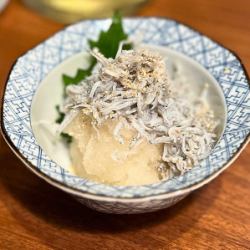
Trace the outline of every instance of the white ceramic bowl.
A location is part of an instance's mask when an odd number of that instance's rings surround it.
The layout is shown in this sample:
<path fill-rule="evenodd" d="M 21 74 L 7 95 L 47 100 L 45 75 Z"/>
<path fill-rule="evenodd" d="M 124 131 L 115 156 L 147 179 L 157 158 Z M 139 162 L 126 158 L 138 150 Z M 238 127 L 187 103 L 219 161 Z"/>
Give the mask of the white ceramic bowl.
<path fill-rule="evenodd" d="M 124 24 L 126 31 L 131 35 L 138 31 L 144 35 L 143 44 L 153 44 L 158 51 L 169 58 L 169 62 L 178 60 L 183 66 L 184 71 L 192 72 L 191 79 L 197 85 L 197 89 L 201 88 L 201 84 L 207 81 L 210 85 L 211 97 L 210 102 L 221 122 L 219 133 L 221 137 L 210 155 L 197 166 L 182 176 L 176 177 L 170 180 L 154 184 L 135 187 L 115 187 L 97 183 L 77 177 L 67 169 L 70 161 L 67 150 L 62 143 L 53 144 L 51 139 L 54 133 L 53 124 L 47 127 L 41 126 L 37 122 L 41 120 L 49 120 L 54 121 L 56 116 L 55 105 L 62 101 L 61 73 L 74 74 L 77 66 L 84 66 L 86 53 L 80 51 L 86 51 L 87 39 L 96 37 L 101 29 L 105 29 L 110 25 L 110 20 L 101 20 L 83 21 L 68 27 L 29 51 L 18 59 L 12 69 L 6 85 L 2 106 L 2 112 L 1 127 L 4 138 L 14 152 L 30 170 L 51 184 L 74 196 L 83 203 L 97 210 L 110 213 L 137 213 L 153 211 L 173 205 L 191 192 L 212 180 L 230 165 L 247 143 L 249 139 L 250 121 L 249 117 L 250 99 L 249 83 L 244 67 L 235 54 L 195 31 L 175 21 L 158 18 L 136 18 L 132 19 L 125 19 Z"/>

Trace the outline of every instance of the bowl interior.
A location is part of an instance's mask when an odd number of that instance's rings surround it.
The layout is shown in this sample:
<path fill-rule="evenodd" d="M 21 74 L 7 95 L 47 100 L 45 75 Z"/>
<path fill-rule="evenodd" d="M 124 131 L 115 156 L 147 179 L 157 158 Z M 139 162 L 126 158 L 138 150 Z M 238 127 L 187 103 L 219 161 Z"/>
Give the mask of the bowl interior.
<path fill-rule="evenodd" d="M 71 167 L 70 158 L 67 147 L 56 135 L 56 129 L 58 125 L 55 122 L 57 115 L 55 106 L 63 102 L 63 93 L 62 74 L 74 75 L 77 68 L 87 66 L 88 53 L 82 52 L 71 57 L 57 66 L 43 79 L 38 88 L 33 99 L 31 109 L 31 123 L 34 135 L 38 143 L 49 157 L 63 168 L 73 173 L 74 172 Z M 198 96 L 204 87 L 205 82 L 209 84 L 208 93 L 208 101 L 215 114 L 216 119 L 220 122 L 216 132 L 219 139 L 224 131 L 226 120 L 226 109 L 225 100 L 222 91 L 214 77 L 202 66 L 190 58 L 176 51 L 160 46 L 144 45 L 144 46 L 161 54 L 166 60 L 167 71 L 172 78 L 174 65 L 181 67 L 181 70 L 186 78 L 187 84 L 192 84 L 192 93 L 188 93 L 193 95 Z"/>

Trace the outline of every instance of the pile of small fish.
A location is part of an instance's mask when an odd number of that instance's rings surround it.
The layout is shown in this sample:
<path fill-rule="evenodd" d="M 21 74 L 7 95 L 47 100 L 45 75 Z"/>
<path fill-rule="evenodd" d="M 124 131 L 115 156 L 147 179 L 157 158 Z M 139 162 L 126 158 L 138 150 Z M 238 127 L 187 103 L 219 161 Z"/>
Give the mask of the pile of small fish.
<path fill-rule="evenodd" d="M 63 111 L 67 114 L 59 130 L 62 131 L 70 123 L 79 112 L 92 117 L 92 124 L 98 134 L 98 127 L 102 125 L 107 119 L 115 119 L 122 118 L 115 128 L 113 133 L 115 138 L 121 143 L 125 143 L 120 133 L 121 129 L 128 126 L 134 128 L 137 134 L 132 140 L 130 144 L 131 148 L 136 147 L 145 137 L 150 144 L 163 144 L 163 149 L 162 160 L 156 170 L 160 179 L 165 179 L 170 178 L 174 175 L 183 173 L 191 168 L 208 155 L 215 141 L 216 136 L 214 133 L 216 123 L 212 112 L 204 101 L 198 99 L 194 104 L 172 91 L 171 86 L 167 73 L 164 59 L 159 55 L 150 51 L 142 49 L 122 51 L 118 53 L 115 59 L 106 58 L 96 50 L 90 52 L 97 59 L 98 63 L 92 75 L 78 85 L 71 85 L 66 88 L 67 98 L 64 104 Z"/>

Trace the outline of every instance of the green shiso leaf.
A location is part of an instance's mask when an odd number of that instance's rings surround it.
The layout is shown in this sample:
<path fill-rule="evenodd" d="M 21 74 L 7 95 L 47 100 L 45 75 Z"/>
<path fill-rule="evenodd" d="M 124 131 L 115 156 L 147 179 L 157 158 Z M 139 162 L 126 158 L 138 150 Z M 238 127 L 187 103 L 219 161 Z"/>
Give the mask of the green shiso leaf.
<path fill-rule="evenodd" d="M 113 16 L 111 25 L 107 31 L 101 31 L 99 35 L 98 41 L 90 40 L 88 42 L 91 49 L 96 48 L 106 57 L 109 58 L 115 58 L 117 52 L 119 47 L 120 42 L 125 40 L 129 37 L 128 36 L 124 31 L 122 23 L 122 18 L 121 16 L 117 11 Z M 132 48 L 132 44 L 130 44 L 125 47 L 124 48 L 128 50 Z"/>
<path fill-rule="evenodd" d="M 63 133 L 60 134 L 62 139 L 68 144 L 70 144 L 71 143 L 73 138 L 71 138 L 73 137 L 66 133 L 61 132 Z"/>
<path fill-rule="evenodd" d="M 113 16 L 111 25 L 107 31 L 101 31 L 97 40 L 97 41 L 92 40 L 88 40 L 88 43 L 91 49 L 96 48 L 106 57 L 109 58 L 115 58 L 120 42 L 125 40 L 129 37 L 128 36 L 124 31 L 122 23 L 122 18 L 121 16 L 117 11 Z M 64 87 L 65 88 L 69 85 L 74 84 L 78 84 L 87 77 L 91 75 L 92 70 L 96 63 L 96 62 L 95 58 L 91 57 L 90 59 L 90 63 L 89 67 L 85 69 L 79 68 L 76 73 L 76 75 L 72 77 L 65 74 L 62 75 Z M 123 46 L 123 49 L 128 50 L 132 49 L 132 44 L 127 44 Z"/>
<path fill-rule="evenodd" d="M 115 58 L 117 52 L 119 47 L 120 42 L 125 40 L 129 37 L 124 31 L 122 21 L 122 17 L 119 12 L 115 12 L 112 18 L 112 23 L 107 31 L 101 31 L 97 40 L 96 41 L 92 40 L 88 40 L 88 44 L 91 49 L 96 48 L 107 58 Z M 64 93 L 66 96 L 65 90 L 67 86 L 72 85 L 77 85 L 87 77 L 91 75 L 93 69 L 97 62 L 95 58 L 91 56 L 89 60 L 89 67 L 85 69 L 81 68 L 77 69 L 75 76 L 70 76 L 63 73 L 62 78 L 64 89 Z M 56 119 L 56 123 L 61 123 L 66 115 L 62 112 L 57 104 L 56 109 L 58 113 L 58 118 Z M 72 141 L 72 137 L 65 133 L 61 133 L 61 136 L 66 143 L 70 143 Z M 132 49 L 132 44 L 127 44 L 123 46 L 123 50 L 128 50 Z"/>
<path fill-rule="evenodd" d="M 58 114 L 58 116 L 56 120 L 54 121 L 59 124 L 64 120 L 65 114 L 64 113 L 60 111 L 60 109 L 59 105 L 56 105 L 56 110 Z"/>

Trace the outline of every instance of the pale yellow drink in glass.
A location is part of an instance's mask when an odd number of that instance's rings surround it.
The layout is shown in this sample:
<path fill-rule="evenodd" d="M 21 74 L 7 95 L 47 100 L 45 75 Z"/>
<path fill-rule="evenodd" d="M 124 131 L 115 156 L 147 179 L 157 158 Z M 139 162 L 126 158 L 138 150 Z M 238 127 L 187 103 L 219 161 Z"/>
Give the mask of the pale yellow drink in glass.
<path fill-rule="evenodd" d="M 67 23 L 71 23 L 81 19 L 90 18 L 101 18 L 108 17 L 112 16 L 113 12 L 117 10 L 121 11 L 122 14 L 130 14 L 134 12 L 139 6 L 148 0 L 22 0 L 25 4 L 37 10 L 43 14 L 60 22 Z"/>

